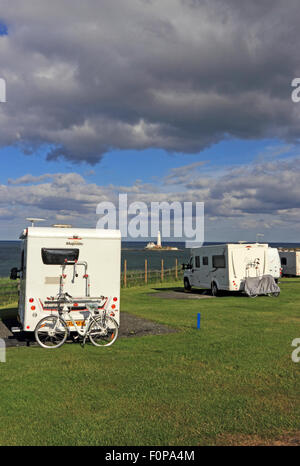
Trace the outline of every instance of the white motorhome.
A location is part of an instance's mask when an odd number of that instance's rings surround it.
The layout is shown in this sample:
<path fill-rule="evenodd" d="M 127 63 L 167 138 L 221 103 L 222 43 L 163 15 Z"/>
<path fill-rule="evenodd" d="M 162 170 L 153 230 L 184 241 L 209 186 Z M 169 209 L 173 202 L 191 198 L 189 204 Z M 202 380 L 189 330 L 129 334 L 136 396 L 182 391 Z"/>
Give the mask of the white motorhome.
<path fill-rule="evenodd" d="M 282 271 L 281 263 L 278 249 L 276 248 L 269 247 L 268 250 L 268 258 L 269 268 L 268 273 L 273 276 L 276 282 L 277 282 L 280 277 L 281 277 Z"/>
<path fill-rule="evenodd" d="M 27 227 L 20 236 L 22 240 L 21 259 L 21 270 L 12 269 L 11 278 L 20 278 L 18 315 L 22 330 L 26 332 L 33 332 L 41 319 L 58 310 L 48 302 L 64 292 L 77 299 L 72 309 L 72 316 L 78 326 L 83 323 L 87 303 L 91 301 L 97 302 L 101 296 L 110 297 L 109 311 L 119 326 L 120 320 L 120 284 L 121 250 L 121 235 L 119 230 L 66 228 L 60 227 Z M 70 331 L 74 330 L 70 321 Z"/>
<path fill-rule="evenodd" d="M 257 243 L 253 244 L 237 244 L 229 243 L 229 244 L 206 246 L 191 249 L 191 256 L 189 264 L 185 265 L 184 278 L 184 286 L 187 291 L 193 287 L 210 288 L 213 295 L 217 295 L 218 290 L 237 291 L 243 291 L 246 277 L 259 277 L 270 273 L 269 268 L 269 263 L 268 244 L 261 244 Z"/>
<path fill-rule="evenodd" d="M 279 251 L 280 259 L 281 260 L 282 274 L 286 276 L 300 276 L 300 251 Z"/>

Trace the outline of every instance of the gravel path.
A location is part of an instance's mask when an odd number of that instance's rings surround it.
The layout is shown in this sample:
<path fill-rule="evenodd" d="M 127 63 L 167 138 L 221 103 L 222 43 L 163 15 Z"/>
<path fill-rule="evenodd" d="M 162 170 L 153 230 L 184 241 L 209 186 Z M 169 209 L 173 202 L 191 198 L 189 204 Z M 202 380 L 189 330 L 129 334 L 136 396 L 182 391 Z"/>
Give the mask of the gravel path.
<path fill-rule="evenodd" d="M 124 311 L 121 311 L 121 323 L 119 331 L 119 338 L 149 335 L 158 335 L 175 332 L 175 330 L 163 325 L 135 316 Z M 4 339 L 7 347 L 16 346 L 26 346 L 28 342 L 24 335 L 25 334 L 17 334 L 13 335 L 10 331 L 11 326 L 18 326 L 17 322 L 13 320 L 7 320 L 4 322 L 0 320 L 0 338 Z M 36 344 L 33 338 L 30 338 L 29 345 Z"/>
<path fill-rule="evenodd" d="M 164 325 L 153 322 L 146 319 L 135 316 L 126 312 L 122 311 L 120 318 L 121 323 L 119 331 L 119 337 L 127 337 L 149 335 L 157 335 L 176 332 L 177 331 Z"/>

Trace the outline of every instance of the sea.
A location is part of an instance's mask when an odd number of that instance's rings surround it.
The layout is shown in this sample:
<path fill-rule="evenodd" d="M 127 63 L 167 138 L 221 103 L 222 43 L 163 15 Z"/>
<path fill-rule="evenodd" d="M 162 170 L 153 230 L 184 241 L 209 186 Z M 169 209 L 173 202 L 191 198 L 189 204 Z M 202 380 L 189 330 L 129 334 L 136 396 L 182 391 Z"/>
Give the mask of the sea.
<path fill-rule="evenodd" d="M 145 264 L 145 259 L 147 259 L 148 270 L 160 270 L 161 266 L 161 259 L 164 259 L 164 269 L 175 267 L 176 261 L 180 265 L 187 262 L 190 256 L 190 249 L 185 249 L 185 242 L 163 242 L 163 246 L 177 247 L 179 250 L 145 250 L 146 242 L 131 242 L 122 242 L 122 250 L 121 254 L 122 270 L 124 266 L 124 260 L 127 260 L 127 270 L 144 270 Z M 20 268 L 20 257 L 21 241 L 0 241 L 0 277 L 9 277 L 11 268 L 16 267 Z M 267 243 L 272 247 L 300 248 L 300 243 Z M 219 242 L 208 242 L 203 245 L 224 244 Z"/>

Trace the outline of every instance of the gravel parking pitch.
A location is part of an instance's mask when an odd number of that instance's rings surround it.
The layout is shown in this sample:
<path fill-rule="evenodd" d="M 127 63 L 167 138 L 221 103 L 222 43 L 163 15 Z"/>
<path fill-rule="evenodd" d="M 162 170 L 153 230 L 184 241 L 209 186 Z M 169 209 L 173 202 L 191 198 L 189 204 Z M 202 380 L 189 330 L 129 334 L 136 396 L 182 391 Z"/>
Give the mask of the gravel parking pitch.
<path fill-rule="evenodd" d="M 119 334 L 119 338 L 150 335 L 158 335 L 175 332 L 175 330 L 168 327 L 128 313 L 124 311 L 121 312 Z M 32 345 L 36 343 L 32 334 L 25 335 L 24 333 L 16 334 L 15 335 L 11 333 L 10 328 L 18 325 L 16 321 L 8 320 L 4 322 L 0 320 L 0 338 L 4 339 L 7 347 Z"/>
<path fill-rule="evenodd" d="M 157 292 L 155 293 L 148 293 L 153 297 L 154 297 L 166 299 L 199 299 L 213 298 L 215 297 L 210 294 L 210 290 L 198 289 L 191 289 L 193 290 L 187 292 L 182 288 L 177 288 L 162 290 L 160 288 L 156 288 Z"/>
<path fill-rule="evenodd" d="M 129 337 L 136 336 L 153 335 L 157 335 L 176 332 L 176 330 L 164 325 L 142 318 L 133 315 L 123 311 L 121 314 L 120 322 L 119 337 Z"/>

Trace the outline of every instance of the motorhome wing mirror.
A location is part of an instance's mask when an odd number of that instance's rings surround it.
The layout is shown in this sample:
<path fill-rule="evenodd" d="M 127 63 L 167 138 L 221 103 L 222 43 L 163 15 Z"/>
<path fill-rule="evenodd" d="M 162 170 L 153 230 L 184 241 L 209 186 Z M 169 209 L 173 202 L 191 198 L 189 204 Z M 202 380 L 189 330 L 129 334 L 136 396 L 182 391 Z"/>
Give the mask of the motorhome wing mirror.
<path fill-rule="evenodd" d="M 189 264 L 182 264 L 182 270 L 188 270 L 192 268 L 192 265 L 188 263 Z"/>
<path fill-rule="evenodd" d="M 19 278 L 18 273 L 19 272 L 18 268 L 15 267 L 11 269 L 10 275 L 10 279 L 13 280 L 17 280 L 15 279 Z"/>

